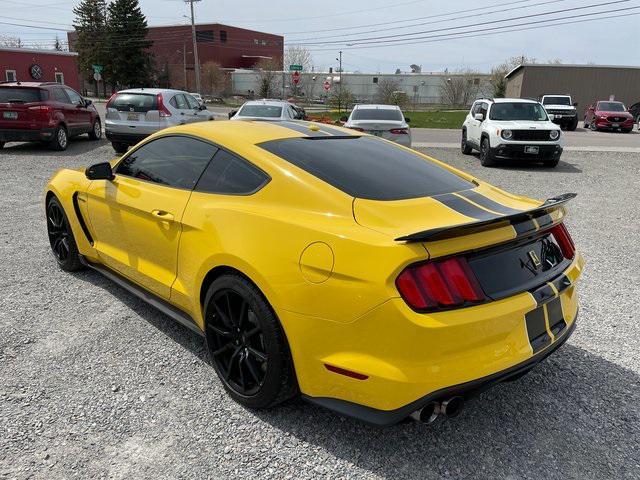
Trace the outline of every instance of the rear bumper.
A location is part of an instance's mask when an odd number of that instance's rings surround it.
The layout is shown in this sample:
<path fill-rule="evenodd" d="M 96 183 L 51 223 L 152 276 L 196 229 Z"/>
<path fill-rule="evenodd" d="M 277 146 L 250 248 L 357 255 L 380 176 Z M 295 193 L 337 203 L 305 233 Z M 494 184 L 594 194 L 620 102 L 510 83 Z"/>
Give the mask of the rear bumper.
<path fill-rule="evenodd" d="M 515 159 L 548 160 L 552 160 L 559 159 L 563 151 L 563 147 L 558 144 L 538 144 L 534 142 L 530 144 L 501 144 L 496 147 L 491 149 L 491 152 L 495 158 Z M 525 148 L 530 146 L 534 146 L 538 147 L 538 154 L 525 153 Z"/>
<path fill-rule="evenodd" d="M 5 142 L 26 142 L 47 141 L 52 140 L 55 129 L 51 128 L 46 128 L 38 130 L 16 129 L 0 129 L 0 141 Z"/>
<path fill-rule="evenodd" d="M 135 145 L 152 134 L 144 134 L 124 133 L 114 132 L 108 129 L 104 132 L 106 137 L 109 141 L 131 145 Z"/>

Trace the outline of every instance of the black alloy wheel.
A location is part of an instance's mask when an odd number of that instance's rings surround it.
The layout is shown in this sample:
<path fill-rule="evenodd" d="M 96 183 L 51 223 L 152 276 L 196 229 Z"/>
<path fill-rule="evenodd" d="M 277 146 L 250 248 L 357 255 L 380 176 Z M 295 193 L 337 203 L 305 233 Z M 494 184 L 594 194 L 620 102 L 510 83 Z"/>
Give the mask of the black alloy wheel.
<path fill-rule="evenodd" d="M 211 356 L 225 383 L 237 393 L 244 396 L 250 396 L 255 395 L 264 382 L 269 360 L 265 346 L 263 334 L 255 314 L 246 300 L 238 293 L 229 289 L 219 290 L 214 294 L 211 304 L 213 311 L 207 322 L 207 327 L 211 334 Z"/>
<path fill-rule="evenodd" d="M 77 246 L 66 215 L 62 206 L 57 198 L 53 197 L 48 201 L 47 208 L 47 228 L 51 249 L 60 267 L 66 271 L 74 271 L 83 268 Z"/>
<path fill-rule="evenodd" d="M 490 148 L 489 139 L 488 137 L 484 137 L 481 141 L 480 157 L 481 165 L 486 167 L 490 167 L 495 166 L 496 163 L 491 152 Z"/>

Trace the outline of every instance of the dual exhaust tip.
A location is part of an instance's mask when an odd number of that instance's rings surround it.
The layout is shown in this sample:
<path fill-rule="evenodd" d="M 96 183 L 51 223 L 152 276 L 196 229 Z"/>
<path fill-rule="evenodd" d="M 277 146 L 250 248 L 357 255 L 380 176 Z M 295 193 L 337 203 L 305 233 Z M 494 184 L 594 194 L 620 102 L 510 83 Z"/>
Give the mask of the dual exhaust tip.
<path fill-rule="evenodd" d="M 414 412 L 410 415 L 412 419 L 424 423 L 433 423 L 439 415 L 443 415 L 449 418 L 455 418 L 460 414 L 464 406 L 464 401 L 463 397 L 455 396 L 441 402 L 431 402 L 421 409 Z"/>

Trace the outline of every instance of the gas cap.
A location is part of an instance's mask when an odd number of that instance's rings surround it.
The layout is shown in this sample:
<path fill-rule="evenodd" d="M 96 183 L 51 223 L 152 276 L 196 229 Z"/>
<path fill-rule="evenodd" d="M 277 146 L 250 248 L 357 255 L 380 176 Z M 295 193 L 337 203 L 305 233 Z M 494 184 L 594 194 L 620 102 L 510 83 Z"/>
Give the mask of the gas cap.
<path fill-rule="evenodd" d="M 333 271 L 334 265 L 334 255 L 333 251 L 329 245 L 323 242 L 314 242 L 307 246 L 302 252 L 299 263 L 302 275 L 308 282 L 315 283 L 322 283 L 329 279 Z"/>

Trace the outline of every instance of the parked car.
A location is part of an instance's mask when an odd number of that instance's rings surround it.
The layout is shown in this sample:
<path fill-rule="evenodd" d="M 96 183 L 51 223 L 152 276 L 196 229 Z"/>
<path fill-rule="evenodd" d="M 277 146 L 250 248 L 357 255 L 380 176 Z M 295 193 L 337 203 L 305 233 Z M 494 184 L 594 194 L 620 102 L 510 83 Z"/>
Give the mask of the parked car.
<path fill-rule="evenodd" d="M 53 150 L 66 150 L 70 138 L 87 133 L 92 140 L 99 140 L 102 135 L 102 127 L 99 114 L 90 100 L 83 98 L 79 93 L 67 86 L 51 82 L 7 82 L 0 85 L 0 149 L 7 142 L 40 142 L 48 144 Z"/>
<path fill-rule="evenodd" d="M 112 143 L 114 150 L 118 153 L 125 153 L 130 145 L 134 145 L 148 136 L 158 131 L 171 126 L 204 121 L 213 121 L 215 116 L 204 107 L 189 93 L 177 90 L 136 88 L 119 91 L 112 96 L 106 104 L 105 131 L 106 136 Z"/>
<path fill-rule="evenodd" d="M 297 106 L 289 102 L 281 100 L 276 100 L 265 99 L 261 100 L 254 100 L 245 102 L 239 110 L 230 112 L 228 117 L 232 120 L 300 120 L 304 119 L 304 115 Z"/>
<path fill-rule="evenodd" d="M 601 130 L 619 130 L 623 132 L 628 133 L 632 131 L 634 124 L 634 117 L 627 110 L 622 102 L 612 101 L 599 101 L 594 105 L 589 106 L 585 112 L 584 127 L 589 128 L 594 131 Z"/>
<path fill-rule="evenodd" d="M 195 93 L 191 92 L 192 93 L 188 93 L 192 96 L 197 100 L 201 107 L 205 105 L 205 102 L 203 98 L 199 93 Z"/>
<path fill-rule="evenodd" d="M 47 230 L 54 261 L 64 271 L 92 268 L 202 337 L 213 368 L 230 397 L 248 408 L 267 409 L 299 395 L 308 401 L 378 426 L 395 424 L 410 416 L 426 423 L 439 414 L 450 418 L 459 414 L 466 400 L 494 385 L 521 377 L 562 346 L 576 328 L 579 305 L 578 289 L 584 262 L 565 226 L 568 202 L 576 195 L 567 193 L 542 201 L 511 194 L 416 151 L 346 128 L 298 122 L 228 122 L 209 129 L 195 124 L 166 129 L 149 138 L 115 161 L 57 171 L 45 188 Z M 550 388 L 558 371 L 571 368 L 570 355 L 557 358 L 545 382 L 529 382 L 527 389 Z M 548 404 L 549 419 L 562 406 Z M 149 340 L 140 336 L 138 353 Z"/>
<path fill-rule="evenodd" d="M 412 137 L 409 125 L 410 119 L 405 118 L 399 106 L 393 105 L 363 104 L 356 104 L 349 116 L 341 118 L 345 127 L 383 138 L 397 143 L 410 148 L 412 144 Z"/>
<path fill-rule="evenodd" d="M 483 99 L 475 101 L 462 126 L 461 149 L 463 154 L 471 154 L 474 149 L 479 150 L 481 165 L 494 167 L 499 159 L 516 159 L 542 161 L 545 166 L 554 167 L 558 164 L 563 150 L 563 140 L 560 127 L 552 122 L 553 115 L 548 115 L 541 103 L 533 100 L 503 98 L 501 99 Z"/>
<path fill-rule="evenodd" d="M 640 130 L 640 102 L 638 102 L 634 104 L 628 109 L 629 112 L 635 120 L 635 122 L 638 126 L 638 130 Z"/>
<path fill-rule="evenodd" d="M 577 127 L 578 123 L 577 103 L 573 103 L 570 95 L 543 95 L 540 100 L 548 114 L 553 115 L 553 122 L 561 126 L 560 127 L 570 131 L 575 131 Z"/>

